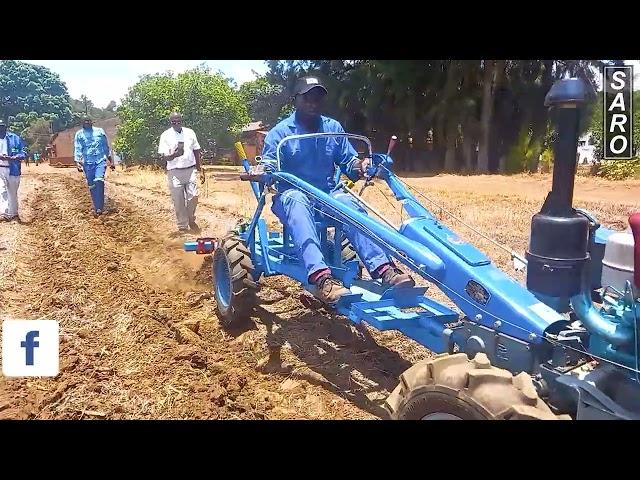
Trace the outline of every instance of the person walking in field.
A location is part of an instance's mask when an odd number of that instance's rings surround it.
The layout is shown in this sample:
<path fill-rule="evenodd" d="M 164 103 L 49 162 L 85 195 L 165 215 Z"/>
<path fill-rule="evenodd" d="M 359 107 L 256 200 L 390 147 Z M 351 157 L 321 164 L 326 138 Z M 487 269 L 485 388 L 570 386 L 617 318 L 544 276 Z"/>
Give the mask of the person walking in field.
<path fill-rule="evenodd" d="M 162 133 L 159 140 L 158 153 L 162 155 L 166 163 L 168 186 L 174 206 L 178 230 L 183 234 L 191 230 L 196 232 L 201 230 L 195 220 L 195 213 L 198 202 L 199 193 L 198 180 L 198 172 L 200 172 L 200 183 L 203 181 L 201 162 L 201 149 L 195 132 L 191 129 L 183 126 L 183 116 L 175 111 L 170 116 L 171 127 Z"/>
<path fill-rule="evenodd" d="M 110 154 L 107 136 L 102 128 L 94 127 L 91 117 L 85 116 L 83 119 L 82 128 L 76 132 L 74 142 L 74 159 L 77 165 L 78 170 L 84 173 L 90 192 L 95 214 L 97 216 L 102 215 L 104 208 L 104 182 L 107 164 L 114 169 Z"/>
<path fill-rule="evenodd" d="M 4 121 L 0 119 L 0 221 L 9 221 L 19 219 L 18 212 L 18 191 L 20 183 L 21 169 L 21 163 L 26 157 L 24 144 L 20 136 L 12 132 L 8 131 L 8 126 Z"/>

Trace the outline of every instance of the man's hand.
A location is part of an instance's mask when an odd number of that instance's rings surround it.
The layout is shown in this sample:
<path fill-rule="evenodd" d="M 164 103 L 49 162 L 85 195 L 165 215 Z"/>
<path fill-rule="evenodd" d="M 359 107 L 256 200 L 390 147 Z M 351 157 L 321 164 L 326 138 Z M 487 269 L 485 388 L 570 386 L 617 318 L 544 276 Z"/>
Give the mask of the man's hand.
<path fill-rule="evenodd" d="M 204 169 L 199 169 L 199 171 L 200 183 L 203 184 L 206 182 L 206 178 L 205 174 Z"/>
<path fill-rule="evenodd" d="M 79 162 L 75 162 L 76 164 L 77 171 L 82 172 L 83 172 L 82 164 Z"/>
<path fill-rule="evenodd" d="M 371 166 L 372 162 L 371 158 L 367 158 L 360 160 L 356 160 L 354 166 L 354 170 L 358 171 L 359 177 L 363 178 L 366 174 L 367 169 Z"/>
<path fill-rule="evenodd" d="M 172 159 L 173 157 L 174 159 L 183 155 L 184 155 L 184 147 L 181 147 L 179 144 L 174 151 L 172 155 Z"/>

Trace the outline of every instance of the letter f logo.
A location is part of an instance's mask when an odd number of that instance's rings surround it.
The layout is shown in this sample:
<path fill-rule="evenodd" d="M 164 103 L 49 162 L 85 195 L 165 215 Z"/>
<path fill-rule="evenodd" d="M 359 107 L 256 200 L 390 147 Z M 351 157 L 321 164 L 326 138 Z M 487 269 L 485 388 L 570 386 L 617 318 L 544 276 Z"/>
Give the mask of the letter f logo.
<path fill-rule="evenodd" d="M 34 349 L 39 347 L 39 342 L 34 339 L 39 337 L 39 331 L 29 331 L 26 335 L 25 340 L 21 342 L 21 347 L 25 348 L 26 360 L 26 365 L 33 366 L 34 364 Z"/>

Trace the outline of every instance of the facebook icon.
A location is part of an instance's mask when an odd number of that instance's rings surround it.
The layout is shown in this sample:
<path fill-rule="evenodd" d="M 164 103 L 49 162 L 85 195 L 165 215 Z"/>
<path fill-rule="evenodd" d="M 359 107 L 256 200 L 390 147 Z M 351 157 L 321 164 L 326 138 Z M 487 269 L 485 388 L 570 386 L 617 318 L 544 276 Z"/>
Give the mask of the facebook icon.
<path fill-rule="evenodd" d="M 21 347 L 25 348 L 26 359 L 25 361 L 26 365 L 34 365 L 34 349 L 39 346 L 39 342 L 34 340 L 34 339 L 39 337 L 39 331 L 28 331 L 25 340 L 21 342 Z"/>
<path fill-rule="evenodd" d="M 43 377 L 57 376 L 59 372 L 59 331 L 58 322 L 53 320 L 4 320 L 2 328 L 2 373 L 8 377 L 34 376 Z"/>

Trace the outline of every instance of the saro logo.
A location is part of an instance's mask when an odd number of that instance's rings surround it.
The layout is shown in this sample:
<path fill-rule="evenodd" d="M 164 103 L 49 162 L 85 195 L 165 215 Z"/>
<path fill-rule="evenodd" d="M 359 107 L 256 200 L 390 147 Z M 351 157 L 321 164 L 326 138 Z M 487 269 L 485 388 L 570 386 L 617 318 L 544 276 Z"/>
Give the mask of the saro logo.
<path fill-rule="evenodd" d="M 604 159 L 611 160 L 615 159 L 622 160 L 633 158 L 633 111 L 632 98 L 633 66 L 604 66 Z"/>
<path fill-rule="evenodd" d="M 2 371 L 5 376 L 12 377 L 34 376 L 51 377 L 59 374 L 59 331 L 58 322 L 53 320 L 4 320 L 2 331 Z"/>

